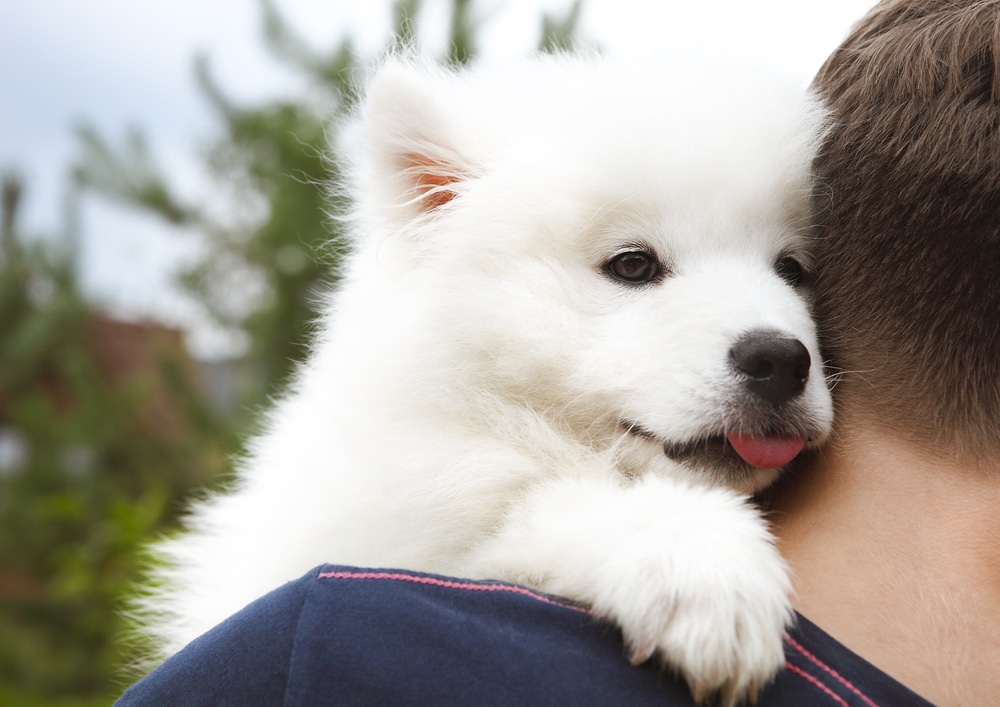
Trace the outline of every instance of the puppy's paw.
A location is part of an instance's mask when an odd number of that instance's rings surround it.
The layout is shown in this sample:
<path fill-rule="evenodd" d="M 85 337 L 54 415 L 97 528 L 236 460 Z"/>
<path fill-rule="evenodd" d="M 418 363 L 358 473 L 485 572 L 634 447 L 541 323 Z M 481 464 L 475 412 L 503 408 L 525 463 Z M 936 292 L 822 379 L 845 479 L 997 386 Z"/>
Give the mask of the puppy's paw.
<path fill-rule="evenodd" d="M 635 665 L 653 659 L 676 671 L 685 678 L 697 703 L 716 702 L 727 707 L 743 701 L 755 702 L 757 689 L 769 683 L 784 663 L 782 638 L 790 617 L 790 607 L 780 584 L 770 588 L 758 587 L 759 591 L 736 584 L 728 588 L 691 586 L 670 597 L 668 593 L 646 611 L 619 617 L 630 660 Z"/>
<path fill-rule="evenodd" d="M 630 661 L 637 665 L 655 659 L 687 680 L 696 702 L 718 704 L 727 707 L 743 702 L 755 703 L 757 690 L 769 683 L 784 664 L 783 635 L 793 616 L 789 601 L 790 587 L 786 566 L 773 545 L 759 516 L 747 519 L 760 525 L 756 535 L 733 534 L 727 538 L 709 537 L 648 555 L 644 560 L 635 557 L 631 572 L 621 566 L 619 590 L 602 612 L 621 626 Z"/>
<path fill-rule="evenodd" d="M 599 479 L 554 480 L 540 487 L 508 515 L 506 526 L 479 549 L 468 565 L 477 576 L 502 578 L 589 604 L 595 612 L 620 625 L 633 663 L 656 659 L 688 680 L 695 697 L 728 706 L 753 697 L 783 665 L 783 634 L 792 616 L 789 600 L 791 590 L 787 569 L 759 512 L 739 495 L 724 489 L 690 485 L 649 473 L 632 485 L 611 485 Z"/>

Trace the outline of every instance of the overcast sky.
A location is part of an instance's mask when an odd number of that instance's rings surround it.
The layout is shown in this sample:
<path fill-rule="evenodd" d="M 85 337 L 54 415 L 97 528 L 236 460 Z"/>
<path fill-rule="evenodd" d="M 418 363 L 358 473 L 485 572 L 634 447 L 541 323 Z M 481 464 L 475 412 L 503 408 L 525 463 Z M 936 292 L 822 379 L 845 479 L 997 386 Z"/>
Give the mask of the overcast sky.
<path fill-rule="evenodd" d="M 73 126 L 84 120 L 115 140 L 130 126 L 142 127 L 158 157 L 188 194 L 197 194 L 202 182 L 200 155 L 219 129 L 193 81 L 193 57 L 205 53 L 221 86 L 240 100 L 255 101 L 276 95 L 301 94 L 305 89 L 262 49 L 258 4 L 255 0 L 0 0 L 0 170 L 15 168 L 29 180 L 22 225 L 31 234 L 57 231 L 67 169 L 75 154 Z M 743 56 L 783 72 L 805 85 L 828 54 L 875 0 L 585 0 L 581 32 L 609 54 L 655 54 L 660 47 L 694 47 Z M 197 252 L 196 236 L 174 232 L 149 218 L 90 197 L 82 206 L 84 281 L 88 291 L 119 315 L 154 318 L 197 331 L 192 343 L 201 354 L 221 351 L 193 305 L 177 294 L 171 283 L 178 266 Z M 350 33 L 363 51 L 376 51 L 385 41 L 390 21 L 390 0 L 275 0 L 299 32 L 320 46 L 329 46 Z M 483 19 L 483 53 L 492 58 L 523 55 L 537 44 L 541 11 L 565 9 L 569 0 L 479 0 L 477 7 Z M 425 0 L 424 28 L 442 28 L 424 38 L 427 46 L 439 51 L 448 0 Z"/>

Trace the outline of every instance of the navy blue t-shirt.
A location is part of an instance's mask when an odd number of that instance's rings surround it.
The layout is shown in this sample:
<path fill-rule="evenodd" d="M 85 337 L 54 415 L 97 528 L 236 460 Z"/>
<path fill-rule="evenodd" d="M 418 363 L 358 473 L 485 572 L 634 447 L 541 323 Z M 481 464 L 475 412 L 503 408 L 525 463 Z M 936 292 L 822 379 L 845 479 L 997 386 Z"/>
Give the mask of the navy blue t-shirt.
<path fill-rule="evenodd" d="M 634 668 L 626 660 L 619 631 L 586 609 L 523 587 L 494 581 L 475 581 L 404 571 L 325 566 L 264 596 L 199 638 L 133 686 L 115 703 L 119 706 L 296 706 L 559 705 L 693 706 L 684 683 L 651 667 Z M 786 669 L 759 695 L 759 707 L 931 707 L 926 701 L 832 639 L 800 615 L 786 639 Z"/>

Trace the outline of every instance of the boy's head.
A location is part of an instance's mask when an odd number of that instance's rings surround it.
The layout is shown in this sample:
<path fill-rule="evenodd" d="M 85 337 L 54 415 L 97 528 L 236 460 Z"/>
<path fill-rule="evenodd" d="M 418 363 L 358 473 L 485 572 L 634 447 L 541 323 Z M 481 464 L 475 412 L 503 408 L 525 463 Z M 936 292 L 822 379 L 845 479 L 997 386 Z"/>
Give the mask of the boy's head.
<path fill-rule="evenodd" d="M 949 454 L 973 458 L 1000 451 L 1000 0 L 887 0 L 872 9 L 818 73 L 814 86 L 831 107 L 832 125 L 816 163 L 819 233 L 817 313 L 831 360 L 844 372 L 845 410 Z"/>

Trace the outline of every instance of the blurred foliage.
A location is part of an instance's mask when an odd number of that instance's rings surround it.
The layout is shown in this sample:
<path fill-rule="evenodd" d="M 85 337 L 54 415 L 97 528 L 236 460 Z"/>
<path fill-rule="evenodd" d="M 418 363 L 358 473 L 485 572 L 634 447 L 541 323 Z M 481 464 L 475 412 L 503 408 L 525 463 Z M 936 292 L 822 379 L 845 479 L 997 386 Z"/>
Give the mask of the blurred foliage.
<path fill-rule="evenodd" d="M 36 704 L 53 695 L 107 695 L 111 671 L 125 660 L 115 639 L 119 626 L 117 605 L 137 571 L 139 551 L 151 532 L 174 519 L 177 499 L 220 474 L 232 445 L 232 432 L 207 409 L 183 346 L 161 347 L 147 366 L 128 375 L 115 375 L 101 351 L 114 352 L 106 320 L 85 301 L 76 282 L 73 250 L 40 239 L 26 240 L 16 230 L 19 179 L 7 174 L 3 180 L 5 229 L 0 264 L 0 428 L 4 449 L 0 458 L 0 646 L 0 704 Z"/>
<path fill-rule="evenodd" d="M 116 609 L 138 575 L 141 547 L 153 536 L 175 526 L 183 498 L 223 475 L 248 421 L 212 411 L 187 352 L 168 336 L 157 338 L 155 355 L 127 376 L 114 375 L 105 359 L 106 319 L 82 296 L 74 273 L 79 263 L 71 245 L 56 246 L 17 232 L 16 214 L 22 188 L 18 178 L 5 177 L 0 224 L 0 641 L 0 705 L 67 705 L 104 704 L 116 690 L 115 670 L 128 662 L 116 637 L 124 627 Z M 253 410 L 278 390 L 304 355 L 311 325 L 347 245 L 341 224 L 327 214 L 344 212 L 346 205 L 327 188 L 338 176 L 338 164 L 328 155 L 332 133 L 358 100 L 354 81 L 369 58 L 358 57 L 350 38 L 326 52 L 310 46 L 290 26 L 272 0 L 259 0 L 266 45 L 273 56 L 306 80 L 309 95 L 250 106 L 237 104 L 216 80 L 206 59 L 195 61 L 197 84 L 220 120 L 221 134 L 204 156 L 211 183 L 202 202 L 180 196 L 140 129 L 112 141 L 88 125 L 78 129 L 80 157 L 73 171 L 75 185 L 203 235 L 205 254 L 182 278 L 182 282 L 219 324 L 246 341 L 246 353 L 229 363 L 257 383 L 240 392 L 237 410 Z M 439 60 L 454 66 L 474 58 L 481 21 L 474 0 L 452 0 L 449 41 Z M 543 17 L 539 50 L 571 48 L 581 4 L 576 1 L 562 18 Z M 420 0 L 395 0 L 390 46 L 416 47 Z M 12 442 L 22 453 L 10 456 Z"/>

